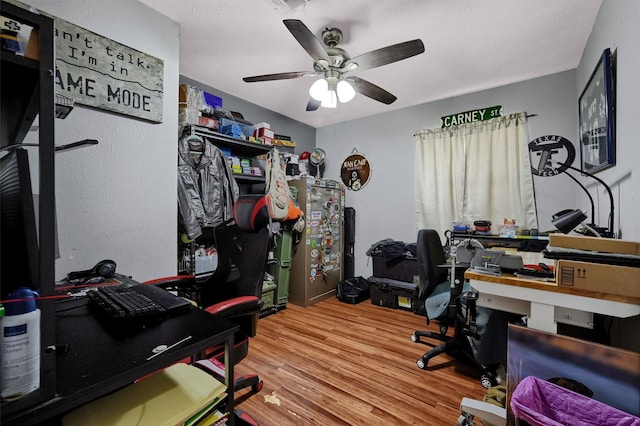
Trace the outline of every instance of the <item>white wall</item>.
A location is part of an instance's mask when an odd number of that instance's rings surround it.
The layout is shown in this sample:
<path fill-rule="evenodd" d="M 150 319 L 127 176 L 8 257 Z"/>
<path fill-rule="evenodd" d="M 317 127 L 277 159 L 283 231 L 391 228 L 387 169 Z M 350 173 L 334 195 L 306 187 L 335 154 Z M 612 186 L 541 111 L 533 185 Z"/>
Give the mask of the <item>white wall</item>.
<path fill-rule="evenodd" d="M 356 260 L 355 275 L 371 276 L 372 270 L 365 252 L 374 243 L 386 237 L 413 243 L 417 235 L 414 172 L 415 143 L 413 134 L 419 129 L 440 127 L 440 117 L 459 112 L 502 104 L 505 114 L 523 111 L 537 116 L 529 118 L 529 132 L 530 140 L 543 135 L 561 135 L 572 141 L 577 138 L 577 98 L 575 94 L 575 71 L 569 71 L 472 94 L 421 105 L 318 129 L 316 144 L 327 151 L 327 177 L 339 180 L 340 163 L 355 148 L 369 159 L 372 169 L 372 178 L 365 188 L 357 192 L 347 190 L 346 205 L 356 208 Z M 535 176 L 534 181 L 540 230 L 553 230 L 550 220 L 552 214 L 560 210 L 574 206 L 577 197 L 586 197 L 570 179 L 563 176 L 550 178 Z"/>
<path fill-rule="evenodd" d="M 129 275 L 140 281 L 156 277 L 175 274 L 177 253 L 177 128 L 179 36 L 178 24 L 135 0 L 26 0 L 31 6 L 164 61 L 163 123 L 155 124 L 77 105 L 65 120 L 56 119 L 55 143 L 63 144 L 87 138 L 99 140 L 100 145 L 56 154 L 56 195 L 60 256 L 56 263 L 56 279 L 63 278 L 69 271 L 89 268 L 102 259 L 109 258 L 116 261 L 119 272 Z"/>

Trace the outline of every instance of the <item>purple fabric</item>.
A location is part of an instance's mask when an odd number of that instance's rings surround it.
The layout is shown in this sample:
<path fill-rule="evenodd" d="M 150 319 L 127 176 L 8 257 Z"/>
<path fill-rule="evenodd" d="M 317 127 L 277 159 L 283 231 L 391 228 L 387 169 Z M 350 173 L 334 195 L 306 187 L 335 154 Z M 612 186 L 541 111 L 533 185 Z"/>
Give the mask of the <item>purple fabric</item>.
<path fill-rule="evenodd" d="M 511 398 L 510 406 L 516 418 L 523 420 L 534 426 L 557 426 L 561 425 L 584 426 L 640 426 L 640 418 L 634 416 L 605 404 L 533 376 L 529 376 L 520 381 Z"/>

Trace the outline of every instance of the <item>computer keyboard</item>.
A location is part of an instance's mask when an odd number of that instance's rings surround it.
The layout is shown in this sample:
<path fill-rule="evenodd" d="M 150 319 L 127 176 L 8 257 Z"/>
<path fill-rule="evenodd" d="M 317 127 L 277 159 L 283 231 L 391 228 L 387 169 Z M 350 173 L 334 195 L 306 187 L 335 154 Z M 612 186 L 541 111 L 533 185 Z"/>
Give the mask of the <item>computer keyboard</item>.
<path fill-rule="evenodd" d="M 149 285 L 137 285 L 133 286 L 121 285 L 111 285 L 97 288 L 87 293 L 91 303 L 91 307 L 109 319 L 119 323 L 129 323 L 133 324 L 158 320 L 177 313 L 186 311 L 189 306 L 188 302 L 162 289 Z"/>

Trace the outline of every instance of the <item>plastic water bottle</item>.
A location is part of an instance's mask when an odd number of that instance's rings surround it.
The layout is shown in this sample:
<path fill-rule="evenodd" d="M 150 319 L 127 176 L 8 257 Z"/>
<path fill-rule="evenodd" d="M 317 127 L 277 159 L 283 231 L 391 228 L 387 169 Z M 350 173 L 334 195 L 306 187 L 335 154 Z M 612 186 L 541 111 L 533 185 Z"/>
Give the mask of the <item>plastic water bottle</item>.
<path fill-rule="evenodd" d="M 5 305 L 5 314 L 0 320 L 0 324 L 2 332 L 2 343 L 0 356 L 2 368 L 2 387 L 1 396 L 2 400 L 18 398 L 40 388 L 40 310 L 36 308 L 35 298 L 38 297 L 38 293 L 26 287 L 21 287 L 8 294 L 8 300 L 19 300 L 15 302 L 10 302 Z"/>

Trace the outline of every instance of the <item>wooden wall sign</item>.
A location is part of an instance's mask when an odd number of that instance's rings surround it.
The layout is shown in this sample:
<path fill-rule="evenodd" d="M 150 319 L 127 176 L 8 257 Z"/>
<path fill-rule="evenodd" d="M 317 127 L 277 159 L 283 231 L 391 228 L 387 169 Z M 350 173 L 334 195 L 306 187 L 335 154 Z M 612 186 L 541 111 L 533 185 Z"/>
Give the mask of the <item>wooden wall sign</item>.
<path fill-rule="evenodd" d="M 343 161 L 341 168 L 341 179 L 347 189 L 357 191 L 363 188 L 368 182 L 371 176 L 371 170 L 369 161 L 363 154 L 354 152 Z"/>
<path fill-rule="evenodd" d="M 56 71 L 55 78 L 56 92 L 73 99 L 75 103 L 119 113 L 155 122 L 162 122 L 163 106 L 163 61 L 104 37 L 61 19 L 55 18 Z"/>

